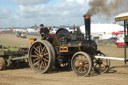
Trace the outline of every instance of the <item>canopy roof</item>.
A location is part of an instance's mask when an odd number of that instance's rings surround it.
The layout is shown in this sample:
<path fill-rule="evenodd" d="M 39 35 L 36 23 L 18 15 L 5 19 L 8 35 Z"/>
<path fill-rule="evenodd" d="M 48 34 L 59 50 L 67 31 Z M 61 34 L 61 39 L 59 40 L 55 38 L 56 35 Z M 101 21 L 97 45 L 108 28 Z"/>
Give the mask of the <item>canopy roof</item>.
<path fill-rule="evenodd" d="M 127 13 L 123 13 L 116 16 L 115 17 L 116 22 L 117 21 L 121 21 L 128 20 L 128 11 Z"/>

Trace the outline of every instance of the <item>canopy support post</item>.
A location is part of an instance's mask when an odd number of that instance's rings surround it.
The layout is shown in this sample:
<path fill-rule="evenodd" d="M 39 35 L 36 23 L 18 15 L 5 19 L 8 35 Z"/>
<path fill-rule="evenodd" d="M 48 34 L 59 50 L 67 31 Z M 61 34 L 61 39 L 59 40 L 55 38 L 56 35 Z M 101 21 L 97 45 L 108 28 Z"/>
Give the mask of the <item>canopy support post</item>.
<path fill-rule="evenodd" d="M 124 21 L 124 62 L 126 66 L 127 62 L 127 58 L 126 47 L 127 47 L 126 44 L 126 30 L 127 26 L 125 25 L 127 25 L 127 21 L 125 19 Z"/>

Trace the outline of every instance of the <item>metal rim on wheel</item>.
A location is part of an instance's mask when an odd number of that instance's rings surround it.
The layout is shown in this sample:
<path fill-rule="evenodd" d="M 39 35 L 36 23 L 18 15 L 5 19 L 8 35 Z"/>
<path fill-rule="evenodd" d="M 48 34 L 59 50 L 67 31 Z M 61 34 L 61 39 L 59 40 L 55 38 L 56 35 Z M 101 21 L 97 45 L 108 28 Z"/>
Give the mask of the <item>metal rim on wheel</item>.
<path fill-rule="evenodd" d="M 29 59 L 29 64 L 30 66 L 35 72 L 40 73 L 45 73 L 49 71 L 53 66 L 53 58 L 51 50 L 49 46 L 46 42 L 42 41 L 37 41 L 31 45 L 29 52 L 29 57 L 28 61 Z"/>
<path fill-rule="evenodd" d="M 88 76 L 89 72 L 90 73 L 92 66 L 92 62 L 90 57 L 87 53 L 83 52 L 78 52 L 75 54 L 74 55 L 71 61 L 72 70 L 79 76 Z"/>
<path fill-rule="evenodd" d="M 0 70 L 4 70 L 5 68 L 5 61 L 3 57 L 0 57 Z"/>
<path fill-rule="evenodd" d="M 103 73 L 107 72 L 110 66 L 110 60 L 108 59 L 103 59 L 97 58 L 99 59 L 94 58 L 96 59 L 93 59 L 94 65 L 94 69 L 96 72 L 97 73 L 103 74 Z M 97 55 L 98 56 L 102 56 L 107 57 L 107 55 L 106 54 L 102 52 L 98 52 Z"/>
<path fill-rule="evenodd" d="M 48 44 L 51 50 L 53 61 L 53 67 L 55 64 L 56 56 L 54 47 L 52 45 L 49 41 L 43 40 L 44 42 Z"/>

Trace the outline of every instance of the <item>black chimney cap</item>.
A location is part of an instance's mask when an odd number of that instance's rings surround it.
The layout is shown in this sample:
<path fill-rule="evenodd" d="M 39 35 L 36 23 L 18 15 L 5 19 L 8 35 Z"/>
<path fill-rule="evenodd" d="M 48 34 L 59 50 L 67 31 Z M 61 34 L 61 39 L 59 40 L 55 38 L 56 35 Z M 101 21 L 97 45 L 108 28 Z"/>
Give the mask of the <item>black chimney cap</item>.
<path fill-rule="evenodd" d="M 85 14 L 82 16 L 93 16 L 90 14 Z"/>

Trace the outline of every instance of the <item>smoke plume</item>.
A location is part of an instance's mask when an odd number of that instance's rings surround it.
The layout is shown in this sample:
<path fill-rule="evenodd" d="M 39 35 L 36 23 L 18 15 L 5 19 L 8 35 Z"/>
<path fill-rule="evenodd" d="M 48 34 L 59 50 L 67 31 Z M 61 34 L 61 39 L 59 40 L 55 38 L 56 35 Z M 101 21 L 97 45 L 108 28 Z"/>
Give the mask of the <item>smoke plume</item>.
<path fill-rule="evenodd" d="M 87 14 L 94 15 L 98 14 L 101 15 L 105 15 L 109 17 L 115 15 L 116 15 L 123 12 L 127 12 L 128 10 L 128 0 L 90 0 L 88 4 L 89 4 L 90 8 L 87 13 Z"/>

